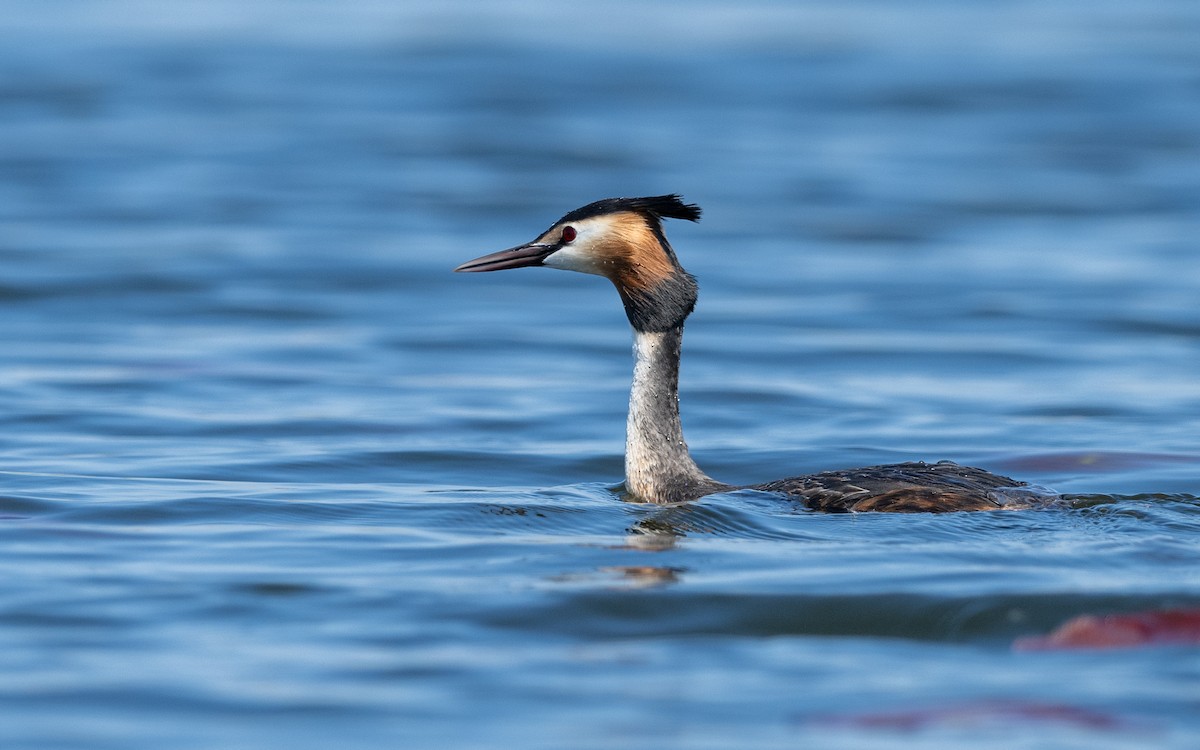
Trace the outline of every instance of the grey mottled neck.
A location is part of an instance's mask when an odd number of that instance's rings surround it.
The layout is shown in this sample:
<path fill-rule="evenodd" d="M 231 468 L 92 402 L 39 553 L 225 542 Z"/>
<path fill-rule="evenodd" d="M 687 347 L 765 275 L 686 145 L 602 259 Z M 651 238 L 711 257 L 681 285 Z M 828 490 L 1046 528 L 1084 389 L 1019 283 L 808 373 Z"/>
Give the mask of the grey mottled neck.
<path fill-rule="evenodd" d="M 690 500 L 728 487 L 704 475 L 691 458 L 682 431 L 679 413 L 678 381 L 682 334 L 682 326 L 663 331 L 650 332 L 635 330 L 635 365 L 627 427 L 626 458 L 626 489 L 634 495 L 649 502 L 666 503 Z"/>

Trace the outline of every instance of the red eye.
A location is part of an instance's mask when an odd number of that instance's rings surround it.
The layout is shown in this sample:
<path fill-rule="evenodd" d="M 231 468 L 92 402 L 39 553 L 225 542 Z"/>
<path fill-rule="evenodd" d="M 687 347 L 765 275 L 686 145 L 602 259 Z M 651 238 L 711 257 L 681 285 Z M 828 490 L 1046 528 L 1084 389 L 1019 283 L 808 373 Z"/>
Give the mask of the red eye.
<path fill-rule="evenodd" d="M 567 226 L 563 228 L 561 239 L 563 243 L 569 243 L 575 240 L 578 234 L 573 226 Z"/>

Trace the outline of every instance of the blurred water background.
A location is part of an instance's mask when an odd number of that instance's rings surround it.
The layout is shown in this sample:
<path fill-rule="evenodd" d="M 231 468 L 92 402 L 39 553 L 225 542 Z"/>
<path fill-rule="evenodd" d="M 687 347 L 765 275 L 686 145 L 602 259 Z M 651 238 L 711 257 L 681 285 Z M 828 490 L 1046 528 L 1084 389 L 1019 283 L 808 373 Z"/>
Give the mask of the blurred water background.
<path fill-rule="evenodd" d="M 1200 743 L 1200 653 L 1193 647 L 1016 654 L 1010 644 L 1081 614 L 1200 606 L 1200 305 L 1200 5 L 1188 0 L 1057 2 L 495 2 L 491 3 L 10 1 L 0 16 L 0 742 L 4 748 L 687 747 L 1197 747 Z M 679 192 L 706 209 L 700 225 L 672 222 L 667 231 L 702 291 L 684 343 L 684 426 L 701 467 L 731 483 L 883 461 L 955 459 L 1084 496 L 1068 508 L 994 514 L 821 516 L 760 493 L 731 493 L 685 507 L 645 507 L 619 499 L 631 339 L 621 307 L 606 281 L 543 270 L 465 277 L 448 272 L 460 261 L 530 239 L 566 211 L 601 197 Z"/>

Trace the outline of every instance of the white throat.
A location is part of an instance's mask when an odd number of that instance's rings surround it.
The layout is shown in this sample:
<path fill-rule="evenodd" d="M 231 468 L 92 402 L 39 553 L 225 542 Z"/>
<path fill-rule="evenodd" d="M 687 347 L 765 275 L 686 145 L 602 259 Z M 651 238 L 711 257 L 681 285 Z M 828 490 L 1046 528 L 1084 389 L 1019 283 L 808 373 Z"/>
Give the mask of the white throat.
<path fill-rule="evenodd" d="M 652 502 L 665 503 L 694 499 L 726 487 L 703 474 L 691 457 L 683 436 L 679 413 L 678 378 L 682 328 L 661 332 L 635 331 L 635 364 L 627 426 L 625 467 L 627 491 L 641 499 Z"/>

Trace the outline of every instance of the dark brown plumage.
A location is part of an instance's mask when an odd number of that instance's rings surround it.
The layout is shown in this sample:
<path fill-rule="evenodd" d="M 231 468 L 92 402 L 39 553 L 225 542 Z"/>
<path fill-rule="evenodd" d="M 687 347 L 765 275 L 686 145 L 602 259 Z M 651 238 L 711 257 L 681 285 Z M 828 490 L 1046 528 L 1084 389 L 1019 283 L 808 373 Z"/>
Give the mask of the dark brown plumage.
<path fill-rule="evenodd" d="M 815 510 L 834 512 L 856 511 L 931 512 L 994 510 L 1029 506 L 1030 492 L 1005 493 L 1015 488 L 1028 487 L 1027 483 L 978 469 L 944 461 L 937 463 L 913 462 L 831 471 L 778 480 L 750 487 L 757 490 L 787 494 Z"/>

